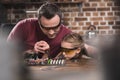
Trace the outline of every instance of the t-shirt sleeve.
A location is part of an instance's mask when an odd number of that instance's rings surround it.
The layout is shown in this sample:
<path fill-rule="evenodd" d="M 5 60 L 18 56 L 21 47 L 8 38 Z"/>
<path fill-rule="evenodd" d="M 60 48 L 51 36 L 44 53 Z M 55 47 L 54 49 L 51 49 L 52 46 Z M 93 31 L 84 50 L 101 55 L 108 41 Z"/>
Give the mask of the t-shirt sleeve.
<path fill-rule="evenodd" d="M 23 30 L 24 25 L 25 24 L 21 21 L 17 23 L 10 33 L 7 39 L 7 42 L 12 42 L 10 41 L 19 42 L 23 41 L 24 37 L 23 35 L 24 33 L 24 28 Z"/>

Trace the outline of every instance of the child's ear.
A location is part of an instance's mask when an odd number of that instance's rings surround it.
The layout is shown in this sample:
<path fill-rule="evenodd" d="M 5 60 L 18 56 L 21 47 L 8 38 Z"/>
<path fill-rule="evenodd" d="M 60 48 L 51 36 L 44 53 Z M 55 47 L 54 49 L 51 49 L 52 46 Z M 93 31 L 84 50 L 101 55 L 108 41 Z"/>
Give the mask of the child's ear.
<path fill-rule="evenodd" d="M 81 51 L 81 48 L 78 48 L 76 52 L 78 55 Z"/>

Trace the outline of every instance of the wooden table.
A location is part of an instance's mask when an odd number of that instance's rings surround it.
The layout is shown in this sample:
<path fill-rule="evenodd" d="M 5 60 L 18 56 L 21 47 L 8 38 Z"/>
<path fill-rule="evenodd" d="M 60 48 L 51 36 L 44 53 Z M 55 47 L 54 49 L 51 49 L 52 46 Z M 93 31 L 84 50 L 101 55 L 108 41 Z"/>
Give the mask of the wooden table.
<path fill-rule="evenodd" d="M 92 59 L 90 59 L 82 58 L 80 63 L 67 61 L 66 64 L 67 65 L 61 66 L 29 66 L 29 70 L 30 69 L 33 80 L 68 80 L 66 79 L 73 80 L 99 80 L 98 77 L 98 73 L 97 69 L 98 69 L 97 65 L 97 61 Z"/>

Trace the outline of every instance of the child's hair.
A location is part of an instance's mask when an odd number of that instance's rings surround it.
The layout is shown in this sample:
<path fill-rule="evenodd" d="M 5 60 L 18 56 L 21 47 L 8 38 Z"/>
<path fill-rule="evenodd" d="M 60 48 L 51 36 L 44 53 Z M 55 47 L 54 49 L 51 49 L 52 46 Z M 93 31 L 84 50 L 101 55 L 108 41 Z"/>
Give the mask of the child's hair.
<path fill-rule="evenodd" d="M 86 54 L 85 55 L 87 54 L 86 48 L 84 46 L 84 41 L 81 35 L 77 33 L 71 32 L 73 33 L 68 34 L 63 38 L 62 43 L 63 41 L 68 42 L 72 44 L 73 44 L 74 49 L 76 47 L 81 48 L 81 50 L 79 54 L 72 58 L 73 59 L 77 59 L 75 58 L 80 59 L 82 54 Z"/>
<path fill-rule="evenodd" d="M 84 39 L 83 41 L 82 36 L 77 33 L 73 33 L 73 32 L 69 34 L 68 34 L 64 37 L 62 41 L 68 42 L 74 45 L 72 46 L 74 47 L 78 47 L 83 48 L 84 46 Z"/>

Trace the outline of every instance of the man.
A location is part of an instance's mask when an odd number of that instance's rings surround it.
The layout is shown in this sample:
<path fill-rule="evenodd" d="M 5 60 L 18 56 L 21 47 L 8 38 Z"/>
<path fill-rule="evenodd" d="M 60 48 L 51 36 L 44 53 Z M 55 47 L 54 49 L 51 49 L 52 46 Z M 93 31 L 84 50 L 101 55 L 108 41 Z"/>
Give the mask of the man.
<path fill-rule="evenodd" d="M 38 10 L 38 17 L 37 19 L 33 18 L 26 19 L 19 22 L 18 22 L 9 35 L 7 41 L 9 42 L 13 41 L 17 43 L 17 44 L 21 46 L 21 44 L 23 49 L 24 47 L 24 51 L 29 50 L 33 50 L 37 53 L 45 53 L 49 51 L 49 54 L 51 58 L 53 58 L 57 56 L 57 55 L 60 51 L 60 47 L 62 38 L 67 34 L 71 33 L 71 31 L 64 26 L 61 22 L 61 19 L 62 15 L 61 10 L 54 4 L 50 3 L 46 3 L 42 5 Z"/>
<path fill-rule="evenodd" d="M 24 47 L 24 50 L 28 50 L 31 49 L 35 51 L 37 53 L 45 53 L 46 49 L 47 50 L 51 51 L 48 53 L 50 54 L 52 58 L 56 56 L 60 51 L 60 47 L 61 39 L 67 34 L 71 32 L 71 31 L 66 28 L 61 22 L 61 16 L 62 18 L 61 14 L 62 16 L 61 10 L 54 4 L 50 3 L 46 3 L 44 4 L 39 8 L 38 13 L 38 19 L 32 18 L 26 19 L 19 22 L 18 22 L 9 35 L 7 40 L 8 42 L 12 41 L 16 41 L 14 42 L 18 43 Z"/>

